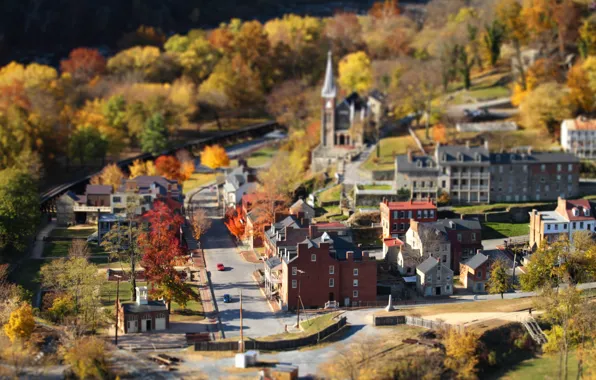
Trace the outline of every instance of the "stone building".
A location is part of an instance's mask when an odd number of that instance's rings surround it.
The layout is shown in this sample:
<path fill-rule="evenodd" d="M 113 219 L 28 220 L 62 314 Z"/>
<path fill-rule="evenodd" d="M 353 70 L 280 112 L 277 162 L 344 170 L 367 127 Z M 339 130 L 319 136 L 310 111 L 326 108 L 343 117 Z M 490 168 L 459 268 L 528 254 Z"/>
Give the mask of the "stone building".
<path fill-rule="evenodd" d="M 428 296 L 434 296 L 449 295 L 453 294 L 453 271 L 439 260 L 433 257 L 429 257 L 416 268 L 417 288 L 420 295 L 427 297 Z"/>
<path fill-rule="evenodd" d="M 446 192 L 453 203 L 464 203 L 518 202 L 554 200 L 558 197 L 573 197 L 579 193 L 579 159 L 570 154 L 555 152 L 533 152 L 531 147 L 505 153 L 491 153 L 486 142 L 483 146 L 446 146 L 438 144 L 433 155 L 415 156 L 411 154 L 396 156 L 395 188 L 409 190 L 413 199 L 435 198 L 442 192 Z"/>

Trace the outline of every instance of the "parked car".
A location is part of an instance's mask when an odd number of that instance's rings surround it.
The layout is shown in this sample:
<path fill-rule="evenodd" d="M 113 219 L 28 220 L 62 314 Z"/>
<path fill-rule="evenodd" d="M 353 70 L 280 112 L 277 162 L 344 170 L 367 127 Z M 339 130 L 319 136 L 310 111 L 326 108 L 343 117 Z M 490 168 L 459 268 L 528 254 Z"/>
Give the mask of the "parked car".
<path fill-rule="evenodd" d="M 225 269 L 225 267 L 223 263 L 218 263 L 217 266 L 217 270 L 220 271 L 224 271 Z"/>
<path fill-rule="evenodd" d="M 226 303 L 231 303 L 232 301 L 232 299 L 230 295 L 228 294 L 224 294 L 223 297 L 223 302 Z"/>

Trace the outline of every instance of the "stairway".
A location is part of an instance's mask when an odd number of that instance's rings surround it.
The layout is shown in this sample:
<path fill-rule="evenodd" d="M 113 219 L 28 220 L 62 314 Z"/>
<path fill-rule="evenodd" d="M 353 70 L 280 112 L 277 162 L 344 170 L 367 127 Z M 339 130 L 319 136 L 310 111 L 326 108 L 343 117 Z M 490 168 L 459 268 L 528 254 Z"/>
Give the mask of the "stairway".
<path fill-rule="evenodd" d="M 541 329 L 538 324 L 534 318 L 530 316 L 521 321 L 524 326 L 528 331 L 533 340 L 539 344 L 543 344 L 547 343 L 547 337 Z"/>

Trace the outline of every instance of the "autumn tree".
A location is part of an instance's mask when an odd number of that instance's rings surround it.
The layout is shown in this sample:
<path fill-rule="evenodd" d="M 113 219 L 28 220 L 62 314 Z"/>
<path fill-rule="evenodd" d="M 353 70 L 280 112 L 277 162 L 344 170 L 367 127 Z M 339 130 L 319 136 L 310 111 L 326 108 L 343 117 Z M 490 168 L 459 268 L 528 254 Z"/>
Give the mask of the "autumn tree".
<path fill-rule="evenodd" d="M 590 84 L 589 78 L 581 63 L 576 63 L 569 71 L 567 77 L 567 86 L 569 89 L 569 101 L 579 113 L 590 113 L 596 111 L 596 88 L 593 88 Z"/>
<path fill-rule="evenodd" d="M 117 129 L 124 130 L 126 126 L 126 101 L 123 95 L 114 95 L 107 100 L 103 105 L 102 109 L 104 117 L 108 124 Z"/>
<path fill-rule="evenodd" d="M 532 259 L 527 265 L 526 273 L 520 276 L 520 283 L 523 290 L 527 291 L 531 291 L 542 288 L 549 288 L 558 285 L 561 277 L 560 269 L 558 265 L 558 258 L 559 250 L 557 249 L 547 249 L 544 244 L 532 255 Z"/>
<path fill-rule="evenodd" d="M 164 155 L 157 158 L 155 162 L 155 165 L 159 174 L 164 177 L 171 180 L 181 180 L 181 165 L 177 158 L 173 156 L 169 155 Z"/>
<path fill-rule="evenodd" d="M 184 307 L 193 296 L 193 292 L 174 267 L 185 262 L 185 253 L 180 244 L 180 229 L 184 220 L 181 215 L 177 214 L 162 202 L 156 201 L 153 208 L 144 215 L 150 227 L 140 233 L 138 240 L 143 252 L 142 263 L 148 281 L 158 288 L 152 288 L 150 292 L 159 297 L 163 297 L 169 305 L 173 301 Z"/>
<path fill-rule="evenodd" d="M 20 341 L 25 341 L 29 339 L 35 327 L 35 322 L 31 305 L 27 303 L 24 303 L 17 309 L 11 313 L 9 320 L 3 327 L 5 333 L 11 341 L 13 343 Z"/>
<path fill-rule="evenodd" d="M 372 84 L 372 77 L 371 64 L 370 60 L 365 52 L 361 51 L 349 54 L 343 58 L 339 63 L 339 76 L 338 81 L 342 87 L 349 92 L 353 92 L 366 93 L 370 88 Z"/>
<path fill-rule="evenodd" d="M 139 159 L 137 159 L 133 161 L 133 163 L 128 167 L 130 174 L 129 178 L 135 178 L 141 176 L 147 175 L 147 169 L 146 162 L 143 161 Z"/>
<path fill-rule="evenodd" d="M 126 178 L 125 174 L 123 172 L 118 165 L 114 164 L 109 164 L 103 168 L 101 172 L 91 178 L 91 184 L 96 184 L 107 185 L 111 186 L 115 191 L 119 188 L 122 183 L 122 180 Z"/>
<path fill-rule="evenodd" d="M 224 220 L 224 223 L 228 230 L 238 241 L 244 238 L 245 234 L 246 227 L 246 223 L 242 217 L 242 209 L 238 206 L 235 208 L 229 208 L 226 212 Z"/>
<path fill-rule="evenodd" d="M 210 168 L 215 169 L 228 166 L 230 162 L 229 158 L 225 150 L 222 146 L 216 144 L 216 145 L 207 146 L 200 152 L 201 163 L 206 166 Z"/>
<path fill-rule="evenodd" d="M 583 21 L 582 25 L 579 30 L 578 48 L 583 58 L 585 59 L 589 56 L 593 56 L 596 55 L 596 14 L 592 14 L 592 15 Z"/>
<path fill-rule="evenodd" d="M 199 241 L 202 236 L 211 228 L 212 222 L 206 210 L 201 208 L 197 208 L 192 210 L 192 219 L 191 224 L 192 222 L 193 233 L 196 240 Z"/>
<path fill-rule="evenodd" d="M 75 311 L 75 307 L 74 302 L 71 296 L 67 294 L 57 296 L 52 302 L 52 306 L 48 310 L 51 319 L 56 322 L 61 323 L 65 318 L 69 316 L 74 315 Z"/>
<path fill-rule="evenodd" d="M 295 80 L 290 80 L 282 83 L 275 87 L 268 96 L 266 105 L 267 109 L 271 115 L 275 116 L 277 122 L 292 129 L 303 129 L 308 119 L 312 113 L 309 106 L 311 97 L 307 86 L 303 81 Z"/>
<path fill-rule="evenodd" d="M 95 77 L 104 73 L 106 69 L 106 60 L 100 52 L 96 49 L 86 48 L 85 47 L 73 49 L 69 54 L 68 59 L 62 60 L 60 64 L 61 71 L 70 74 L 76 80 L 82 82 L 87 82 Z"/>
<path fill-rule="evenodd" d="M 168 130 L 166 126 L 164 117 L 159 113 L 154 113 L 151 117 L 146 120 L 144 129 L 141 135 L 141 147 L 144 152 L 148 152 L 156 155 L 165 150 L 168 146 Z"/>
<path fill-rule="evenodd" d="M 448 140 L 447 135 L 447 129 L 444 124 L 437 124 L 432 127 L 432 137 L 434 141 L 443 144 L 447 143 Z"/>
<path fill-rule="evenodd" d="M 133 74 L 139 75 L 145 78 L 150 78 L 156 74 L 157 70 L 156 65 L 160 57 L 160 52 L 159 48 L 152 46 L 136 46 L 126 50 L 122 50 L 112 57 L 107 60 L 107 68 L 111 73 L 120 75 Z"/>
<path fill-rule="evenodd" d="M 526 73 L 521 51 L 521 46 L 528 40 L 528 31 L 526 21 L 522 14 L 522 5 L 516 0 L 501 0 L 497 3 L 496 10 L 497 19 L 504 28 L 505 32 L 506 40 L 512 43 L 515 51 L 516 70 L 523 90 L 526 90 Z"/>
<path fill-rule="evenodd" d="M 507 272 L 507 266 L 504 260 L 499 259 L 491 262 L 490 273 L 489 278 L 487 283 L 487 287 L 490 294 L 500 294 L 503 300 L 503 293 L 508 291 L 511 287 L 511 278 Z"/>
<path fill-rule="evenodd" d="M 325 23 L 325 34 L 333 43 L 332 45 L 335 51 L 340 57 L 351 52 L 362 50 L 364 46 L 362 27 L 355 13 L 345 12 L 338 12 Z"/>
<path fill-rule="evenodd" d="M 477 353 L 478 347 L 478 336 L 469 332 L 460 333 L 456 329 L 452 328 L 447 330 L 444 342 L 446 356 L 444 361 L 445 367 L 452 370 L 458 379 L 476 379 L 477 368 L 476 367 L 479 362 Z"/>
<path fill-rule="evenodd" d="M 78 378 L 83 379 L 91 378 L 98 379 L 108 378 L 109 372 L 108 362 L 109 356 L 108 352 L 105 346 L 105 342 L 100 338 L 95 336 L 84 336 L 74 340 L 69 346 L 64 348 L 64 360 L 69 366 L 73 372 Z"/>
<path fill-rule="evenodd" d="M 492 20 L 494 21 L 490 24 L 485 25 L 485 29 L 482 38 L 483 47 L 486 55 L 490 63 L 491 67 L 495 67 L 501 55 L 501 49 L 503 42 L 505 36 L 503 27 L 498 20 Z"/>
<path fill-rule="evenodd" d="M 527 96 L 520 104 L 520 115 L 522 123 L 526 128 L 543 129 L 547 131 L 552 135 L 563 120 L 571 117 L 571 112 L 565 92 L 564 86 L 554 82 L 551 82 L 540 85 Z"/>
<path fill-rule="evenodd" d="M 161 29 L 152 26 L 140 25 L 136 30 L 129 33 L 124 34 L 118 42 L 118 46 L 122 49 L 133 47 L 149 46 L 156 47 L 161 47 L 167 39 Z"/>
<path fill-rule="evenodd" d="M 184 75 L 188 76 L 198 83 L 203 81 L 210 75 L 214 68 L 221 58 L 221 53 L 217 48 L 213 46 L 205 36 L 198 36 L 194 38 L 187 36 L 174 35 L 167 40 L 164 46 L 167 52 L 174 54 L 175 59 L 182 68 Z"/>

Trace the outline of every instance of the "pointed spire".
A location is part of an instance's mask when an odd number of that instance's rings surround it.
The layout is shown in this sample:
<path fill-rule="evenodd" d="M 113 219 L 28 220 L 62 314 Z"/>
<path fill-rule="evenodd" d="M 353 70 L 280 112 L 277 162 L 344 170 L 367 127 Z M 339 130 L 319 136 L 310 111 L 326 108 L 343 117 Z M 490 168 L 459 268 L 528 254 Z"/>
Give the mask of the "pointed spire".
<path fill-rule="evenodd" d="M 336 88 L 334 79 L 333 75 L 332 54 L 330 50 L 328 53 L 328 57 L 326 70 L 324 84 L 320 95 L 324 98 L 336 98 Z"/>

